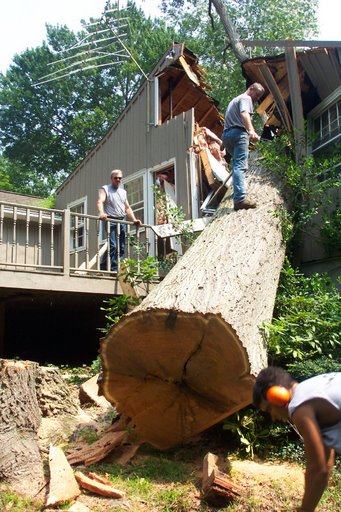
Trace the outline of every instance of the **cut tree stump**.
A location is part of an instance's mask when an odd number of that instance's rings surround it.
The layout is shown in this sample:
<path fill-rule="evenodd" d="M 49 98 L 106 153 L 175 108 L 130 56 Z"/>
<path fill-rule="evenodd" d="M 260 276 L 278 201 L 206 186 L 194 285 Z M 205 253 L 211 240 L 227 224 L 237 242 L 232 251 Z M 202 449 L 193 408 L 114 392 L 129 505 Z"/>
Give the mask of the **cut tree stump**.
<path fill-rule="evenodd" d="M 67 501 L 76 499 L 81 493 L 72 469 L 65 456 L 61 448 L 51 445 L 49 455 L 50 479 L 49 493 L 47 498 L 46 507 L 54 507 Z"/>
<path fill-rule="evenodd" d="M 41 415 L 36 394 L 36 380 L 38 373 L 38 364 L 30 361 L 0 360 L 0 480 L 8 485 L 17 492 L 28 497 L 35 496 L 45 483 L 43 464 L 37 441 L 37 433 L 41 420 Z"/>
<path fill-rule="evenodd" d="M 36 390 L 39 406 L 44 417 L 60 415 L 62 414 L 75 415 L 79 412 L 79 408 L 72 397 L 70 390 L 62 376 L 60 370 L 56 367 L 49 367 L 39 366 L 36 381 Z"/>
<path fill-rule="evenodd" d="M 160 449 L 166 449 L 190 438 L 251 403 L 254 378 L 267 363 L 266 346 L 260 330 L 261 323 L 271 320 L 279 277 L 283 262 L 285 249 L 282 239 L 280 217 L 276 212 L 283 203 L 276 180 L 253 160 L 248 175 L 248 189 L 258 202 L 257 209 L 233 211 L 231 198 L 224 199 L 213 219 L 167 276 L 143 301 L 135 310 L 124 317 L 111 330 L 101 345 L 103 373 L 100 392 L 121 412 L 132 419 L 137 439 L 142 442 L 147 442 Z"/>

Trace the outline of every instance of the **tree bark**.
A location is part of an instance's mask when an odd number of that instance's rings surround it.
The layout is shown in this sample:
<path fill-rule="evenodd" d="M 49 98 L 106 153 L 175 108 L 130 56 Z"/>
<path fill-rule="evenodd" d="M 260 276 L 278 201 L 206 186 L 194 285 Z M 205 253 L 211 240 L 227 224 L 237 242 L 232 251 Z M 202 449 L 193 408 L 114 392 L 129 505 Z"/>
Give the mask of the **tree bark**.
<path fill-rule="evenodd" d="M 221 0 L 211 0 L 220 18 L 231 45 L 232 50 L 239 62 L 243 62 L 249 58 L 244 48 L 243 44 L 239 41 L 239 37 L 235 29 L 228 16 L 227 11 L 225 6 Z"/>
<path fill-rule="evenodd" d="M 26 361 L 0 360 L 0 380 L 1 384 L 0 401 L 0 480 L 8 484 L 18 492 L 28 496 L 34 496 L 45 482 L 43 468 L 43 464 L 37 441 L 37 432 L 41 419 L 41 415 L 36 394 L 36 380 L 38 373 L 38 364 Z"/>
<path fill-rule="evenodd" d="M 132 419 L 138 439 L 164 450 L 186 440 L 251 403 L 254 378 L 267 363 L 266 345 L 259 329 L 262 322 L 271 320 L 279 276 L 285 252 L 282 240 L 279 216 L 274 213 L 282 202 L 275 180 L 254 163 L 249 173 L 248 188 L 256 197 L 259 206 L 253 210 L 233 211 L 231 198 L 225 199 L 213 219 L 182 258 L 163 280 L 132 313 L 128 314 L 111 330 L 101 346 L 103 368 L 102 393 L 121 412 Z"/>

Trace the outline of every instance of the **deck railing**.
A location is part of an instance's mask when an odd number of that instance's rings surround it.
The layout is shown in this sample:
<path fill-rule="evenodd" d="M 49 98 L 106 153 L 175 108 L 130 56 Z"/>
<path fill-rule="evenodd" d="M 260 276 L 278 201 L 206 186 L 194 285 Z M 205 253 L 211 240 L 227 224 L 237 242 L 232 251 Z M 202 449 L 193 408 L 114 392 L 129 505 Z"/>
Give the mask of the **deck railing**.
<path fill-rule="evenodd" d="M 116 272 L 111 270 L 110 251 L 110 230 L 115 225 L 116 235 L 119 240 L 122 229 L 126 230 L 125 258 L 133 258 L 139 261 L 148 256 L 157 256 L 162 242 L 158 244 L 158 238 L 150 225 L 143 225 L 137 230 L 133 222 L 111 219 L 107 221 L 101 221 L 96 216 L 77 213 L 67 209 L 63 210 L 51 209 L 5 202 L 0 202 L 0 269 L 10 269 L 54 273 L 68 275 L 90 275 L 100 277 L 116 276 Z M 116 257 L 118 269 L 120 268 L 122 257 L 117 243 Z"/>

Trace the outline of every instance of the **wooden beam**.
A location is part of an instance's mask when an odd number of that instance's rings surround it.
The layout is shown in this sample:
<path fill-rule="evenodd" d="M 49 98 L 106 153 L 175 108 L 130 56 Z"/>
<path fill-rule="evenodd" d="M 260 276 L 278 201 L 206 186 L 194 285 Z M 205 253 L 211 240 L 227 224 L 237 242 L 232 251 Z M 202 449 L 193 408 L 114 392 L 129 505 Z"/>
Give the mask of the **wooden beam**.
<path fill-rule="evenodd" d="M 292 121 L 288 110 L 286 104 L 284 100 L 281 92 L 274 78 L 267 65 L 260 63 L 259 68 L 268 88 L 273 96 L 282 119 L 284 125 L 288 131 L 292 131 Z"/>
<path fill-rule="evenodd" d="M 312 47 L 327 48 L 341 48 L 341 41 L 329 41 L 307 40 L 292 40 L 289 39 L 285 40 L 277 40 L 273 41 L 269 40 L 239 40 L 244 46 L 252 48 L 261 46 L 270 48 L 277 47 L 288 48 L 301 47 L 314 48 Z"/>
<path fill-rule="evenodd" d="M 289 85 L 292 116 L 294 132 L 296 162 L 300 163 L 306 154 L 305 130 L 304 123 L 303 108 L 301 94 L 301 89 L 299 73 L 296 56 L 296 52 L 294 48 L 286 48 L 285 53 Z"/>
<path fill-rule="evenodd" d="M 212 104 L 210 108 L 208 110 L 202 117 L 203 118 L 199 118 L 201 119 L 197 121 L 199 124 L 200 126 L 202 122 L 203 123 L 212 111 L 214 108 L 214 104 Z"/>

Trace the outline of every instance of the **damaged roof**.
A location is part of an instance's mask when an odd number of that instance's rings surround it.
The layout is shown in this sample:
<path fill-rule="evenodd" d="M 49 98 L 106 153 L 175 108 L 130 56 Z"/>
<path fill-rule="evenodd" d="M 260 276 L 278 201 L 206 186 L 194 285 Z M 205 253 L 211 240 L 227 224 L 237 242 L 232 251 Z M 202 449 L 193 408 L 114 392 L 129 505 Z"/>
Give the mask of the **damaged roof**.
<path fill-rule="evenodd" d="M 268 114 L 268 124 L 277 126 L 283 125 L 290 131 L 292 127 L 289 85 L 285 53 L 276 56 L 258 57 L 246 61 L 242 63 L 243 74 L 247 81 L 248 85 L 256 81 L 264 86 L 266 94 L 256 111 L 260 114 Z M 300 83 L 303 112 L 305 117 L 311 110 L 341 85 L 341 49 L 337 47 L 333 48 L 326 48 L 322 47 L 297 52 L 296 56 Z M 280 97 L 278 102 L 273 99 L 276 94 Z"/>
<path fill-rule="evenodd" d="M 188 49 L 182 44 L 174 43 L 172 49 L 164 58 L 159 68 L 154 71 L 153 76 L 159 77 L 159 86 L 161 97 L 161 123 L 194 107 L 194 114 L 196 122 L 201 126 L 206 126 L 219 136 L 221 134 L 223 123 L 223 119 L 218 109 L 218 104 L 207 92 L 210 88 L 205 82 L 203 69 L 199 66 L 197 57 Z"/>

